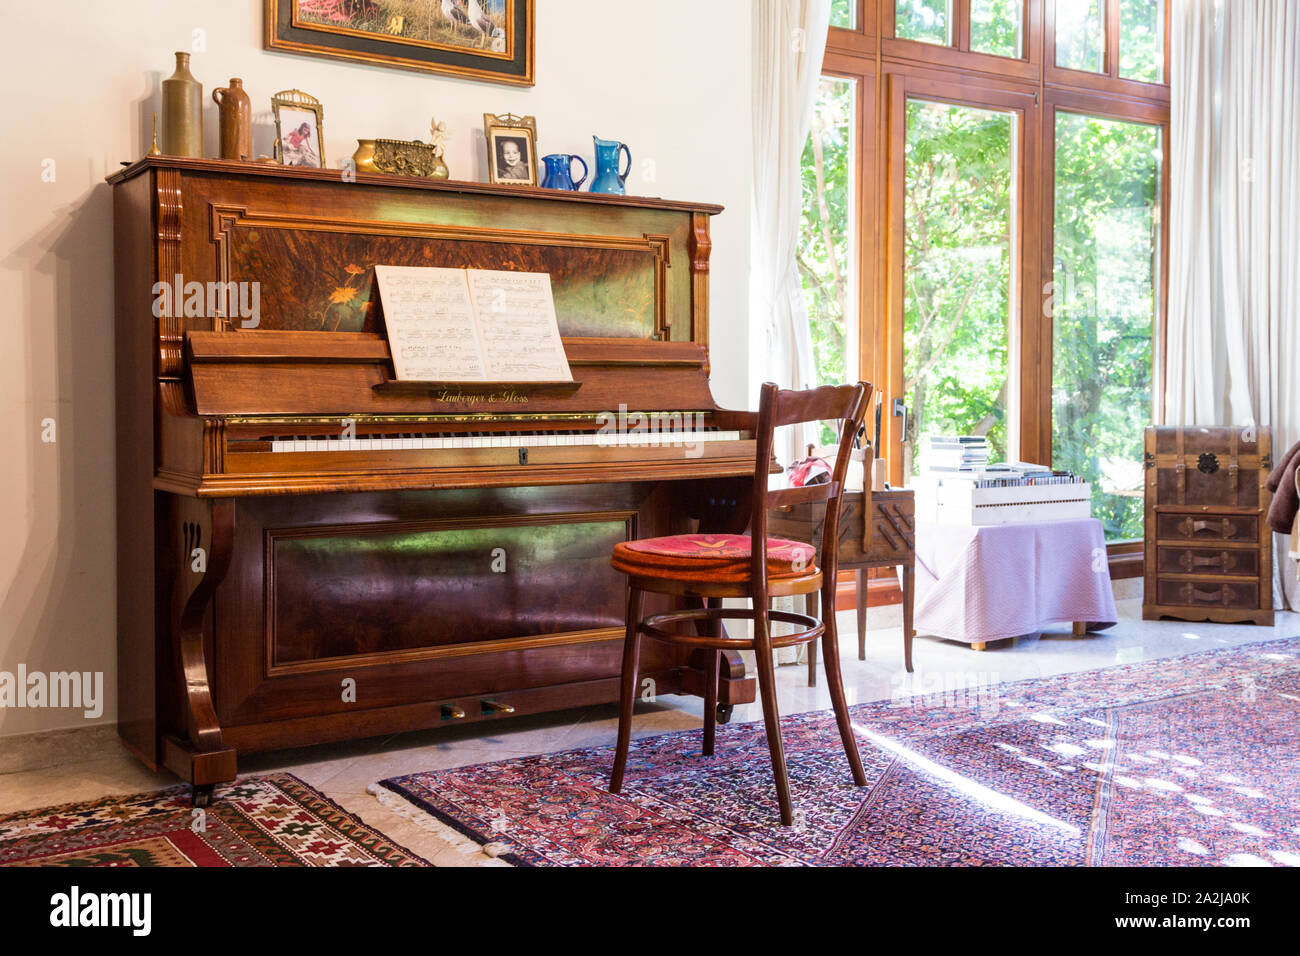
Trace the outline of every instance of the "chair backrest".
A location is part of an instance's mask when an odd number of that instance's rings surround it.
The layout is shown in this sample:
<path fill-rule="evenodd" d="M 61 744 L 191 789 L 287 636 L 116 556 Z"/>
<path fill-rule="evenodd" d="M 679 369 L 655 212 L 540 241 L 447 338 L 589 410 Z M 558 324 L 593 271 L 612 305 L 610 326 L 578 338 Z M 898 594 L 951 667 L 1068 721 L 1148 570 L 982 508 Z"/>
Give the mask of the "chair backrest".
<path fill-rule="evenodd" d="M 855 385 L 831 386 L 808 390 L 785 390 L 770 382 L 762 385 L 756 439 L 756 460 L 750 529 L 755 542 L 761 542 L 762 547 L 751 547 L 751 581 L 757 593 L 767 594 L 767 513 L 774 508 L 807 502 L 826 501 L 826 517 L 823 529 L 819 565 L 833 589 L 837 569 L 838 531 L 840 503 L 854 441 L 862 427 L 874 386 L 863 381 Z M 769 472 L 775 428 L 800 423 L 839 420 L 838 453 L 829 482 L 800 488 L 768 489 Z M 869 487 L 870 462 L 864 462 L 864 487 Z"/>

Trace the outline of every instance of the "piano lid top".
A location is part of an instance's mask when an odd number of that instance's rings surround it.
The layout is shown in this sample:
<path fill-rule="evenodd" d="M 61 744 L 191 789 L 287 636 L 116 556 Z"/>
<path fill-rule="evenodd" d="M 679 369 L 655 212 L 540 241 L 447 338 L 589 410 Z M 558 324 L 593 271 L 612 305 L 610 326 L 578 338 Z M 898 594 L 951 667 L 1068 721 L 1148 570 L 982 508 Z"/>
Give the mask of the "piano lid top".
<path fill-rule="evenodd" d="M 710 215 L 720 214 L 725 207 L 716 204 L 678 201 L 649 197 L 570 192 L 537 187 L 435 179 L 379 173 L 355 172 L 357 184 L 468 194 L 505 195 L 562 202 L 596 204 L 698 212 Z M 285 166 L 281 164 L 181 157 L 161 155 L 145 157 L 106 177 L 108 183 L 117 185 L 153 168 L 171 168 L 196 172 L 273 178 L 282 180 L 340 182 L 343 170 Z"/>

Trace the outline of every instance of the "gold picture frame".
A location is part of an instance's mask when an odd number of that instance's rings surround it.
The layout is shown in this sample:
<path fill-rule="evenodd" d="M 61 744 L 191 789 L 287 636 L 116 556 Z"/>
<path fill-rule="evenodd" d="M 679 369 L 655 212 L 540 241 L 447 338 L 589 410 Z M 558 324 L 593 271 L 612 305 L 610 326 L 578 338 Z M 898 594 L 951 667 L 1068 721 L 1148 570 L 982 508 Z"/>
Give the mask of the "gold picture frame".
<path fill-rule="evenodd" d="M 325 0 L 264 0 L 264 48 L 301 55 L 349 60 L 368 64 L 519 86 L 534 86 L 534 0 L 426 0 L 427 16 L 416 17 L 390 14 L 383 5 L 342 0 L 332 5 Z"/>
<path fill-rule="evenodd" d="M 489 181 L 493 184 L 501 184 L 539 186 L 536 142 L 536 121 L 534 116 L 520 116 L 510 113 L 500 115 L 484 113 L 484 125 Z"/>
<path fill-rule="evenodd" d="M 325 168 L 323 137 L 323 106 L 318 99 L 300 90 L 293 89 L 275 93 L 271 99 L 276 128 L 275 157 L 281 164 L 309 168 Z M 290 130 L 286 136 L 285 128 L 286 124 Z"/>

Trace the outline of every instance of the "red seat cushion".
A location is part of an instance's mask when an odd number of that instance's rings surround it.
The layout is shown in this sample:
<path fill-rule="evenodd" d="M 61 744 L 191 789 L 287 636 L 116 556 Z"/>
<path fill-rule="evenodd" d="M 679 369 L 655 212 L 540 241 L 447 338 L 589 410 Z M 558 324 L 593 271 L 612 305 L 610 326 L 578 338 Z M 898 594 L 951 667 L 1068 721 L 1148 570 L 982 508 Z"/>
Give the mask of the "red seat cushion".
<path fill-rule="evenodd" d="M 619 543 L 615 546 L 611 563 L 616 570 L 632 575 L 690 581 L 746 581 L 750 577 L 751 537 L 743 535 L 715 534 L 684 534 Z M 815 549 L 809 544 L 769 536 L 767 540 L 767 568 L 770 579 L 806 575 L 816 572 Z"/>

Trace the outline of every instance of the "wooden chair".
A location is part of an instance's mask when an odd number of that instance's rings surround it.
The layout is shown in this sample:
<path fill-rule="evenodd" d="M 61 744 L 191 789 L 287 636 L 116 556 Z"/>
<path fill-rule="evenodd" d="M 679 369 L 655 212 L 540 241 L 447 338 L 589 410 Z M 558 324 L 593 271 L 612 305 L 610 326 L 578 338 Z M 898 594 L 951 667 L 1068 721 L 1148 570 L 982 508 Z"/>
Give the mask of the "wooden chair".
<path fill-rule="evenodd" d="M 809 643 L 821 637 L 827 681 L 842 741 L 856 786 L 866 783 L 844 696 L 834 615 L 839 505 L 853 440 L 862 423 L 873 387 L 867 383 L 794 392 L 767 382 L 762 389 L 756 437 L 757 443 L 750 528 L 752 535 L 692 534 L 618 543 L 611 564 L 629 576 L 627 626 L 622 667 L 617 749 L 609 791 L 621 791 L 629 748 L 637 679 L 638 650 L 641 637 L 711 650 L 704 707 L 703 754 L 713 754 L 721 650 L 753 649 L 767 736 L 783 825 L 794 821 L 778 714 L 772 649 Z M 830 483 L 769 491 L 768 484 L 774 429 L 785 425 L 838 419 L 841 423 L 839 450 Z M 811 544 L 766 537 L 768 509 L 814 501 L 826 501 L 827 513 L 819 563 Z M 810 593 L 821 590 L 821 608 L 832 609 L 824 621 L 810 615 L 769 609 L 771 597 Z M 702 606 L 641 618 L 645 591 L 679 596 Z M 753 621 L 753 639 L 727 636 L 721 622 L 729 618 Z M 748 597 L 752 608 L 722 609 L 723 598 Z M 772 635 L 772 621 L 796 625 L 794 634 Z M 674 633 L 674 626 L 692 625 L 695 634 Z M 762 547 L 751 548 L 752 541 L 764 542 Z"/>

